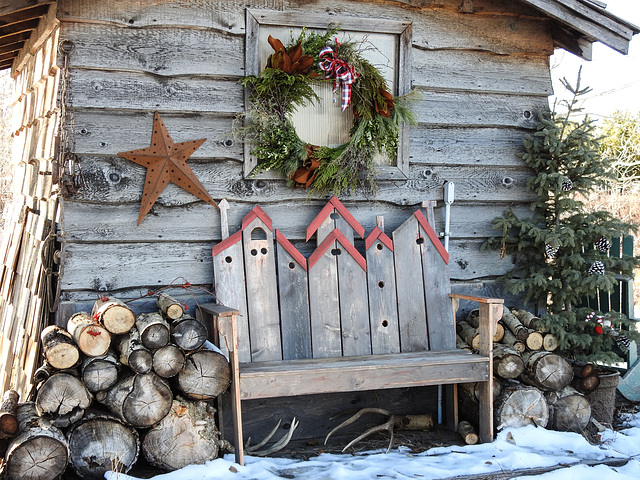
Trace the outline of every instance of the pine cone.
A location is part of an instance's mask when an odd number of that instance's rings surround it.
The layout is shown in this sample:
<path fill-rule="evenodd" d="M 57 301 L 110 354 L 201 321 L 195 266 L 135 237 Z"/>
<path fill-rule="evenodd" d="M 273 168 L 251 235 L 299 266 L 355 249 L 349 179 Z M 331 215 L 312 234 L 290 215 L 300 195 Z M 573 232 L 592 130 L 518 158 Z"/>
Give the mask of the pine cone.
<path fill-rule="evenodd" d="M 590 267 L 588 271 L 589 276 L 590 275 L 599 274 L 604 274 L 605 272 L 605 266 L 603 262 L 599 261 L 595 261 Z"/>
<path fill-rule="evenodd" d="M 567 178 L 562 182 L 561 187 L 561 189 L 566 192 L 569 191 L 571 191 L 573 188 L 573 183 L 571 179 Z"/>
<path fill-rule="evenodd" d="M 611 248 L 611 242 L 605 237 L 601 236 L 599 237 L 598 237 L 594 243 L 595 248 L 600 252 L 605 253 Z"/>
<path fill-rule="evenodd" d="M 545 247 L 545 252 L 546 256 L 550 259 L 554 259 L 559 251 L 559 247 L 555 247 L 551 244 L 546 242 Z"/>

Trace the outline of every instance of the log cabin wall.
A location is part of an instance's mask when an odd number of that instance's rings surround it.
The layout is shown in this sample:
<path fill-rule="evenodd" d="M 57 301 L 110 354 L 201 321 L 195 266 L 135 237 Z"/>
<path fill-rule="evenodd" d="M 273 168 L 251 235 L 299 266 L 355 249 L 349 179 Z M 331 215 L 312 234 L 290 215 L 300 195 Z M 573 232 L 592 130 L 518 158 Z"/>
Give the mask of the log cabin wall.
<path fill-rule="evenodd" d="M 230 204 L 229 222 L 232 227 L 258 202 L 288 239 L 302 244 L 305 229 L 327 199 L 308 200 L 306 191 L 291 189 L 282 181 L 243 178 L 243 146 L 241 140 L 229 138 L 234 115 L 244 110 L 244 93 L 238 81 L 244 74 L 245 8 L 333 15 L 338 24 L 343 17 L 365 17 L 414 22 L 411 55 L 411 83 L 423 96 L 416 108 L 420 124 L 410 129 L 410 166 L 407 180 L 382 183 L 375 201 L 360 195 L 341 199 L 368 232 L 375 226 L 375 215 L 384 215 L 387 232 L 394 230 L 424 200 L 437 200 L 441 208 L 445 181 L 456 182 L 456 200 L 452 207 L 451 274 L 454 290 L 481 293 L 493 291 L 493 278 L 511 268 L 508 260 L 500 261 L 496 252 L 480 252 L 480 244 L 493 233 L 490 222 L 510 206 L 523 213 L 532 199 L 524 189 L 529 172 L 517 155 L 523 135 L 534 127 L 537 111 L 548 107 L 548 97 L 552 92 L 548 57 L 554 52 L 548 18 L 519 2 L 495 0 L 388 1 L 218 0 L 183 1 L 59 0 L 60 40 L 74 43 L 70 59 L 76 148 L 85 181 L 84 190 L 65 199 L 60 230 L 64 241 L 61 289 L 62 313 L 89 307 L 98 295 L 108 292 L 125 299 L 137 297 L 148 288 L 161 287 L 180 277 L 194 285 L 212 283 L 211 247 L 221 239 L 219 212 L 175 185 L 168 185 L 140 227 L 136 227 L 146 169 L 117 156 L 118 152 L 149 146 L 154 111 L 159 111 L 174 142 L 208 138 L 189 160 L 189 165 L 214 199 L 227 198 Z M 442 208 L 436 209 L 437 231 L 443 231 Z"/>
<path fill-rule="evenodd" d="M 3 254 L 0 303 L 1 334 L 0 383 L 3 392 L 12 388 L 18 391 L 22 400 L 30 389 L 33 371 L 38 365 L 40 333 L 55 302 L 56 279 L 52 260 L 56 245 L 55 241 L 58 193 L 52 178 L 58 117 L 56 105 L 59 73 L 56 63 L 59 30 L 54 3 L 43 9 L 44 15 L 15 61 L 12 73 L 15 81 L 11 134 L 13 138 L 12 163 L 15 167 L 12 190 L 13 198 L 11 209 L 7 212 L 2 249 Z"/>

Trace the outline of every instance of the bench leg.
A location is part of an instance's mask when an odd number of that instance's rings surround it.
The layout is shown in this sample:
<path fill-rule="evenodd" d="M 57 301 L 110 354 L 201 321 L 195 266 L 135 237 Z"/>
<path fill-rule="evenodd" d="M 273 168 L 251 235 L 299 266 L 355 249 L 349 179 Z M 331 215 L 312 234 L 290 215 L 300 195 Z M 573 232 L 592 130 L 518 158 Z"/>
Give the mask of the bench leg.
<path fill-rule="evenodd" d="M 457 384 L 451 384 L 445 386 L 446 390 L 446 409 L 447 425 L 448 429 L 455 432 L 457 429 L 459 419 L 458 402 L 458 397 Z"/>
<path fill-rule="evenodd" d="M 239 371 L 239 365 L 236 347 L 234 350 L 230 352 L 230 361 L 232 372 L 232 382 L 230 388 L 231 392 L 232 412 L 235 443 L 234 442 L 235 453 L 235 461 L 240 465 L 244 465 L 244 452 L 242 424 L 242 416 L 240 396 Z"/>
<path fill-rule="evenodd" d="M 480 382 L 479 414 L 479 434 L 480 440 L 484 443 L 489 443 L 493 441 L 493 363 L 492 338 L 496 322 L 496 309 L 491 303 L 480 303 L 479 308 L 480 318 L 484 328 L 480 336 L 479 353 L 489 357 L 489 377 L 486 382 Z"/>

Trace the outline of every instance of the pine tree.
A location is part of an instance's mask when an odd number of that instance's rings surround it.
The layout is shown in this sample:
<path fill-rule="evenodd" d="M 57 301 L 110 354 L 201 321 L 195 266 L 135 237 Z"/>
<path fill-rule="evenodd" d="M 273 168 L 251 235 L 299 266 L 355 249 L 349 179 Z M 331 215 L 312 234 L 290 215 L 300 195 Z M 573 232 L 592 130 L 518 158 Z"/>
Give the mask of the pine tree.
<path fill-rule="evenodd" d="M 585 361 L 611 363 L 622 360 L 614 351 L 614 344 L 624 346 L 630 338 L 637 338 L 635 331 L 627 331 L 632 322 L 620 314 L 596 312 L 581 306 L 587 297 L 592 297 L 599 291 L 611 292 L 617 283 L 616 274 L 631 275 L 634 266 L 640 263 L 636 257 L 615 258 L 608 255 L 611 239 L 629 234 L 635 227 L 616 218 L 606 211 L 587 211 L 584 198 L 595 190 L 604 187 L 615 179 L 609 160 L 601 156 L 596 123 L 586 115 L 579 120 L 574 120 L 580 97 L 589 92 L 589 88 L 580 89 L 580 75 L 575 88 L 565 79 L 562 84 L 572 93 L 572 99 L 566 102 L 566 113 L 540 112 L 535 134 L 524 137 L 524 152 L 520 155 L 535 174 L 527 181 L 527 189 L 536 195 L 537 199 L 532 205 L 533 215 L 521 220 L 511 209 L 494 221 L 494 229 L 501 231 L 501 236 L 488 240 L 487 247 L 501 249 L 502 255 L 513 255 L 515 268 L 505 275 L 506 290 L 523 296 L 525 303 L 545 307 L 547 312 L 541 317 L 545 329 L 558 337 L 560 349 L 564 355 Z"/>

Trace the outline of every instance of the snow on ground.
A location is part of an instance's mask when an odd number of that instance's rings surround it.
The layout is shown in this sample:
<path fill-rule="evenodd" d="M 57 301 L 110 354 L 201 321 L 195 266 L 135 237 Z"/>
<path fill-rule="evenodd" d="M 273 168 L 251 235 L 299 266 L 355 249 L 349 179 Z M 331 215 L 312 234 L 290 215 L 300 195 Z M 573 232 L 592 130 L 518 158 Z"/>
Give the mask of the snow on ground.
<path fill-rule="evenodd" d="M 565 480 L 607 480 L 640 479 L 640 413 L 622 415 L 623 427 L 619 431 L 607 430 L 601 435 L 602 441 L 600 445 L 592 445 L 582 436 L 576 433 L 558 432 L 530 426 L 503 430 L 492 444 L 443 447 L 434 448 L 418 454 L 412 454 L 406 447 L 400 447 L 386 454 L 382 450 L 356 454 L 322 454 L 306 461 L 282 458 L 267 458 L 247 457 L 245 467 L 234 464 L 232 454 L 209 462 L 204 465 L 193 465 L 174 472 L 155 476 L 153 480 L 266 480 L 288 478 L 308 480 L 439 479 L 464 475 L 497 473 L 522 469 L 570 465 L 564 468 L 540 475 L 522 477 L 518 479 Z M 630 459 L 626 465 L 619 467 L 576 465 L 585 461 L 602 461 L 606 459 Z M 106 473 L 105 478 L 115 480 L 139 480 L 129 475 Z"/>

